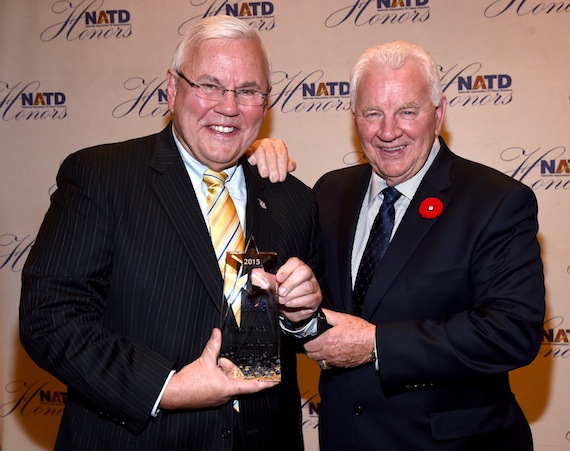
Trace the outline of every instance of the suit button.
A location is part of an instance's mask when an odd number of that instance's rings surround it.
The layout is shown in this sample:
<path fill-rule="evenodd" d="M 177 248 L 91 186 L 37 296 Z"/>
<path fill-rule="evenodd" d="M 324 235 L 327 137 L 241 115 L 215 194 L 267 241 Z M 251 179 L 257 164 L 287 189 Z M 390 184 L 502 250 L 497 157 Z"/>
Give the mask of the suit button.
<path fill-rule="evenodd" d="M 230 429 L 224 428 L 221 432 L 221 437 L 226 440 L 231 438 L 231 431 Z"/>
<path fill-rule="evenodd" d="M 356 416 L 359 416 L 363 414 L 364 413 L 364 409 L 360 406 L 356 406 L 353 411 Z"/>

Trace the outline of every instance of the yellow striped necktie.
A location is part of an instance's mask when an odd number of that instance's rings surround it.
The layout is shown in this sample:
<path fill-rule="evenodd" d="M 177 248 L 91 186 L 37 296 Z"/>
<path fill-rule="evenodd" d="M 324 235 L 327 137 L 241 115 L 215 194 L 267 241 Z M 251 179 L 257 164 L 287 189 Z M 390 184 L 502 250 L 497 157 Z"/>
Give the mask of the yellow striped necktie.
<path fill-rule="evenodd" d="M 208 188 L 206 199 L 208 220 L 210 224 L 210 232 L 213 245 L 220 270 L 224 278 L 224 294 L 234 313 L 236 320 L 239 326 L 241 314 L 240 290 L 236 288 L 237 271 L 235 266 L 226 264 L 226 252 L 231 251 L 243 252 L 245 239 L 235 206 L 225 185 L 227 174 L 223 172 L 217 172 L 206 169 L 203 178 Z"/>

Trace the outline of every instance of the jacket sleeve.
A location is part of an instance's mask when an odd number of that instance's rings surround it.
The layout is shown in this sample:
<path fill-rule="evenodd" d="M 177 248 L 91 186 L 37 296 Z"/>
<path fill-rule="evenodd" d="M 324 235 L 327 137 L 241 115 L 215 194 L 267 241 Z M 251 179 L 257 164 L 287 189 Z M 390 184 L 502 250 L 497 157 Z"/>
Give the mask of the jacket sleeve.
<path fill-rule="evenodd" d="M 428 386 L 499 374 L 529 364 L 537 354 L 542 338 L 542 325 L 545 308 L 545 295 L 543 271 L 538 240 L 537 205 L 535 196 L 527 187 L 520 185 L 502 194 L 485 220 L 477 229 L 466 224 L 460 228 L 468 230 L 464 236 L 453 231 L 425 237 L 433 242 L 431 249 L 436 254 L 438 245 L 451 247 L 467 255 L 463 261 L 464 268 L 457 268 L 456 291 L 449 280 L 432 280 L 414 294 L 422 297 L 409 302 L 428 302 L 435 311 L 444 304 L 443 314 L 437 318 L 400 320 L 378 324 L 377 337 L 380 378 L 383 386 L 388 390 L 398 391 L 411 385 Z M 452 260 L 443 264 L 453 265 L 453 257 L 443 253 L 437 255 L 423 254 L 424 261 L 416 267 L 433 267 L 438 265 L 437 260 Z M 400 303 L 408 300 L 403 296 Z"/>
<path fill-rule="evenodd" d="M 67 158 L 60 168 L 57 179 L 58 188 L 52 195 L 51 204 L 23 270 L 20 312 L 20 338 L 25 349 L 36 363 L 66 384 L 69 390 L 99 411 L 100 416 L 116 421 L 138 434 L 147 424 L 153 406 L 173 364 L 136 340 L 114 333 L 102 321 L 108 299 L 110 277 L 112 272 L 114 226 L 116 221 L 109 198 L 108 184 L 103 183 L 99 167 L 77 153 Z"/>

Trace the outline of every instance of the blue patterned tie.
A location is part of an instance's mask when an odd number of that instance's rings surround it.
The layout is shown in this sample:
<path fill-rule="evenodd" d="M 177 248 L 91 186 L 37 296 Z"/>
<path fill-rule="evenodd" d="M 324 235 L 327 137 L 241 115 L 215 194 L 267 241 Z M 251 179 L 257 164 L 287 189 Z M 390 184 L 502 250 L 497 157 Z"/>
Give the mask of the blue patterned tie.
<path fill-rule="evenodd" d="M 362 306 L 368 287 L 373 276 L 376 264 L 382 259 L 390 241 L 391 236 L 394 223 L 395 213 L 394 204 L 400 196 L 402 194 L 393 187 L 387 187 L 382 192 L 384 197 L 383 202 L 373 224 L 359 267 L 353 293 L 353 304 L 354 314 L 359 315 L 362 310 Z"/>

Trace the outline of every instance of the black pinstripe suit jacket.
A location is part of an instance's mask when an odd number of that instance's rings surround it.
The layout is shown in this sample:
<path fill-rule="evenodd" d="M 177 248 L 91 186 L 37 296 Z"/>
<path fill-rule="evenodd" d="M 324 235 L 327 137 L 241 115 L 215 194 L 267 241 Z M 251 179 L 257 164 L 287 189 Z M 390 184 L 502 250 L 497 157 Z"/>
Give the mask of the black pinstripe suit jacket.
<path fill-rule="evenodd" d="M 55 448 L 69 450 L 193 450 L 232 450 L 234 413 L 230 405 L 196 411 L 161 412 L 157 418 L 150 418 L 150 412 L 168 373 L 198 358 L 214 327 L 219 325 L 222 282 L 208 232 L 191 183 L 174 142 L 170 126 L 158 134 L 125 142 L 95 147 L 72 154 L 63 163 L 57 177 L 58 186 L 22 274 L 21 341 L 35 362 L 68 385 L 68 398 Z M 248 192 L 247 211 L 248 236 L 253 234 L 259 249 L 277 251 L 279 265 L 292 255 L 300 258 L 319 272 L 316 214 L 311 190 L 291 176 L 283 184 L 266 183 L 247 163 L 243 163 Z M 239 421 L 246 438 L 244 450 L 278 449 L 289 450 L 301 449 L 300 412 L 294 344 L 284 339 L 282 346 L 283 382 L 277 387 L 241 400 Z"/>

